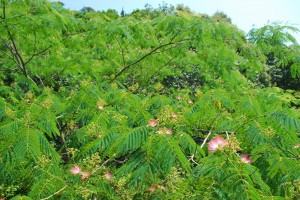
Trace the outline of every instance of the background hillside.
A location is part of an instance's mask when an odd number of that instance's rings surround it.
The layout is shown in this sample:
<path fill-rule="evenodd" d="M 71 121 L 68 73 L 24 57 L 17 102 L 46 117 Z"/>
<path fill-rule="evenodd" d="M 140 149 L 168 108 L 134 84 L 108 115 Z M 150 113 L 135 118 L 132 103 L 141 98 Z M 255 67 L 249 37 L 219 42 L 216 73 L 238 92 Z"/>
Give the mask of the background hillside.
<path fill-rule="evenodd" d="M 230 17 L 220 11 L 211 16 L 192 12 L 189 8 L 183 5 L 174 6 L 163 4 L 157 10 L 149 5 L 130 14 L 118 13 L 114 10 L 96 11 L 89 7 L 74 11 L 64 8 L 61 3 L 39 0 L 13 1 L 3 0 L 0 4 L 0 145 L 0 199 L 203 199 L 300 199 L 300 167 L 299 163 L 300 143 L 300 47 L 291 33 L 298 31 L 295 27 L 274 23 L 252 30 L 247 34 L 231 23 Z"/>

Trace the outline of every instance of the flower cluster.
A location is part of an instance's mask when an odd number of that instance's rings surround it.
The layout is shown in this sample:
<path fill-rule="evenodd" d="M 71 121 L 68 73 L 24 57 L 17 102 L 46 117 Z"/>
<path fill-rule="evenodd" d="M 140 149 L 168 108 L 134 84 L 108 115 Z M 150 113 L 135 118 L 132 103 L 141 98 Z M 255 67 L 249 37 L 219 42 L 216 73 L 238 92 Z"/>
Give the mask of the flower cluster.
<path fill-rule="evenodd" d="M 102 99 L 99 99 L 97 103 L 97 107 L 99 110 L 103 110 L 107 103 Z"/>
<path fill-rule="evenodd" d="M 154 192 L 158 190 L 159 189 L 162 191 L 166 191 L 166 188 L 163 186 L 159 184 L 157 184 L 150 186 L 147 190 L 147 192 Z"/>
<path fill-rule="evenodd" d="M 102 105 L 98 105 L 98 109 L 101 110 L 105 107 Z"/>
<path fill-rule="evenodd" d="M 252 163 L 252 159 L 249 158 L 250 155 L 248 154 L 242 154 L 240 155 L 242 162 L 250 164 Z"/>
<path fill-rule="evenodd" d="M 86 171 L 82 171 L 80 167 L 78 165 L 74 165 L 71 169 L 70 172 L 75 175 L 77 174 L 81 174 L 82 176 L 80 180 L 83 181 L 89 178 L 90 174 L 90 172 Z"/>
<path fill-rule="evenodd" d="M 148 121 L 148 126 L 155 127 L 159 124 L 158 120 L 156 120 L 152 119 Z"/>
<path fill-rule="evenodd" d="M 214 153 L 215 151 L 224 149 L 229 144 L 227 140 L 219 136 L 215 137 L 214 139 L 209 142 L 208 147 L 209 152 Z M 251 155 L 247 154 L 241 154 L 240 157 L 242 162 L 245 163 L 250 164 L 252 163 L 252 159 L 248 157 Z"/>
<path fill-rule="evenodd" d="M 113 179 L 113 175 L 112 172 L 109 171 L 105 173 L 104 176 L 107 180 L 112 180 Z"/>
<path fill-rule="evenodd" d="M 216 137 L 212 140 L 209 142 L 208 146 L 208 150 L 212 153 L 213 153 L 217 150 L 219 149 L 223 149 L 228 144 L 226 140 L 219 136 Z"/>
<path fill-rule="evenodd" d="M 179 102 L 180 100 L 181 102 L 182 98 L 181 96 L 177 96 L 176 98 Z"/>
<path fill-rule="evenodd" d="M 168 135 L 172 135 L 172 133 L 173 133 L 171 129 L 163 128 L 158 128 L 160 129 L 156 131 L 156 133 L 164 135 L 164 134 Z M 147 126 L 153 127 L 157 127 L 159 125 L 159 121 L 157 120 L 152 119 L 148 121 L 148 125 Z M 175 114 L 176 116 L 174 117 L 177 117 L 177 115 Z"/>
<path fill-rule="evenodd" d="M 170 129 L 162 128 L 157 131 L 158 134 L 162 134 L 171 135 L 172 134 L 172 130 Z"/>

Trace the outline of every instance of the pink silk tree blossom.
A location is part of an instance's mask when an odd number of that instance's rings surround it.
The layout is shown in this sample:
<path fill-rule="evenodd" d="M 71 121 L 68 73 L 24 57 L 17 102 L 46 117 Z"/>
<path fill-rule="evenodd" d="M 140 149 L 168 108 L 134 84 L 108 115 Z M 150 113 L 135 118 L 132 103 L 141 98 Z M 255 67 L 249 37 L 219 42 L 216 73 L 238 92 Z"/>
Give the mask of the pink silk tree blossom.
<path fill-rule="evenodd" d="M 158 120 L 152 120 L 154 119 L 148 121 L 148 126 L 155 127 L 159 124 Z"/>
<path fill-rule="evenodd" d="M 242 162 L 249 164 L 253 163 L 252 162 L 252 159 L 248 157 L 251 155 L 247 154 L 243 154 L 239 157 L 241 157 Z"/>
<path fill-rule="evenodd" d="M 77 174 L 81 173 L 81 169 L 78 165 L 74 165 L 71 169 L 70 172 L 73 174 Z"/>
<path fill-rule="evenodd" d="M 208 146 L 208 150 L 212 153 L 214 153 L 217 149 L 221 149 L 225 147 L 227 145 L 227 141 L 221 137 L 219 136 L 216 137 L 212 140 L 209 142 Z"/>

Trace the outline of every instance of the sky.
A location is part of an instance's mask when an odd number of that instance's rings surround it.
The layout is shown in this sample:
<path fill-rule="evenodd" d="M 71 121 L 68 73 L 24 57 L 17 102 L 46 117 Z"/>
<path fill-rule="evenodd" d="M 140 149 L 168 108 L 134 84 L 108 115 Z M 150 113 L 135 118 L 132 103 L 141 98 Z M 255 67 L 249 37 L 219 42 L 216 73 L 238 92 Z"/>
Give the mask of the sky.
<path fill-rule="evenodd" d="M 211 15 L 218 11 L 224 12 L 227 16 L 231 18 L 233 24 L 237 26 L 246 33 L 253 27 L 258 28 L 271 22 L 281 22 L 285 24 L 291 25 L 300 29 L 300 0 L 59 0 L 64 3 L 66 8 L 77 10 L 79 10 L 84 7 L 91 7 L 97 10 L 115 9 L 120 13 L 123 7 L 125 13 L 130 13 L 136 9 L 142 9 L 147 3 L 156 8 L 163 2 L 176 6 L 178 4 L 183 4 L 195 12 Z M 298 43 L 300 43 L 300 33 L 294 34 L 297 39 Z"/>

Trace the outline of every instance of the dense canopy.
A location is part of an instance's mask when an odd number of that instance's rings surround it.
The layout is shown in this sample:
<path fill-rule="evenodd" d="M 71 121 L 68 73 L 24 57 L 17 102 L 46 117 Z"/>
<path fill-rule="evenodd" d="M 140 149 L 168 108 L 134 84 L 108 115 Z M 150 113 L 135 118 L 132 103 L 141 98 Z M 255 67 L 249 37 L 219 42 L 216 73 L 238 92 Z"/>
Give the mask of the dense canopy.
<path fill-rule="evenodd" d="M 299 31 L 292 26 L 272 23 L 245 33 L 231 23 L 230 17 L 220 11 L 212 16 L 192 12 L 184 5 L 175 6 L 163 4 L 156 10 L 147 4 L 143 10 L 136 10 L 129 14 L 123 12 L 119 14 L 114 10 L 100 11 L 85 7 L 79 11 L 65 9 L 62 3 L 43 0 L 0 0 L 0 199 L 198 199 L 300 199 L 300 47 L 291 33 Z"/>

